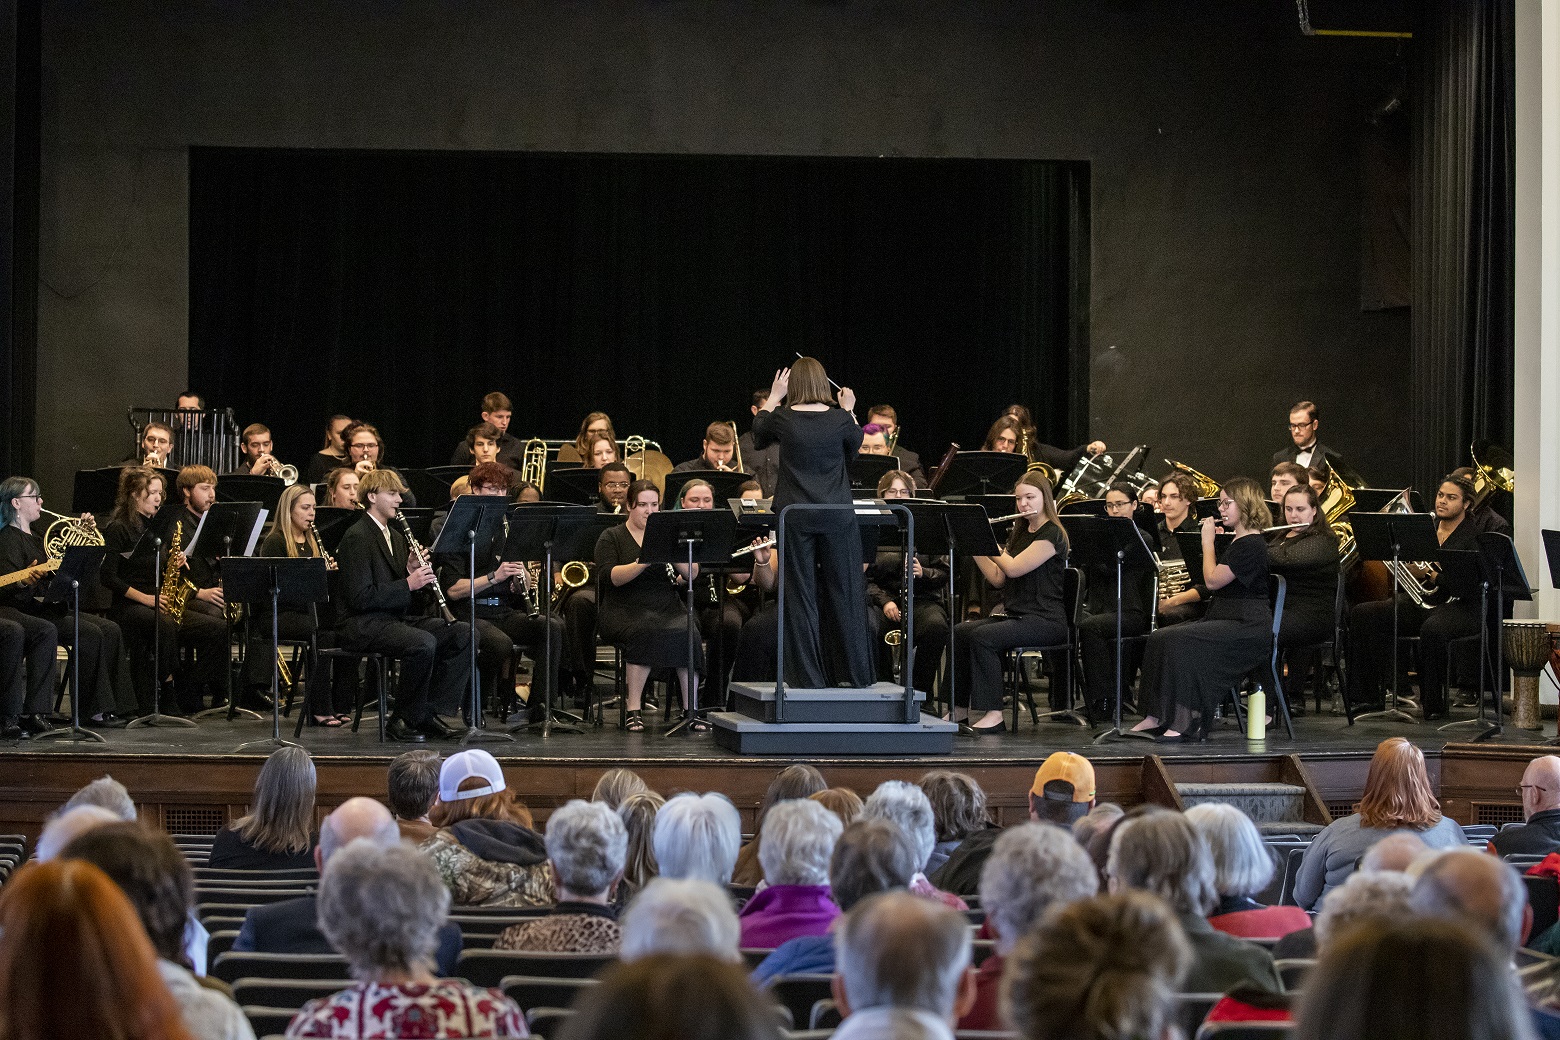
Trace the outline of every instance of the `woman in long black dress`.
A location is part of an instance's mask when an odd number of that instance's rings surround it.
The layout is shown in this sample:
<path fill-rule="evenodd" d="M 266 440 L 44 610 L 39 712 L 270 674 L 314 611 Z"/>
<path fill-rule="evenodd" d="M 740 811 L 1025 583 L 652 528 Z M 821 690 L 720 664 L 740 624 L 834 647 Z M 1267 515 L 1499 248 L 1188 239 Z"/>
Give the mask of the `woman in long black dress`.
<path fill-rule="evenodd" d="M 875 681 L 867 623 L 861 542 L 854 514 L 848 511 L 803 512 L 787 518 L 783 558 L 785 684 L 813 689 L 839 685 L 862 688 Z M 849 387 L 839 389 L 837 409 L 832 406 L 825 368 L 813 358 L 801 358 L 792 368 L 777 371 L 768 398 L 753 421 L 754 446 L 760 450 L 779 443 L 778 478 L 771 508 L 778 513 L 791 504 L 851 504 L 848 462 L 860 449 L 863 435 L 853 413 L 855 395 Z M 827 632 L 834 641 L 826 650 L 819 632 Z"/>
<path fill-rule="evenodd" d="M 640 564 L 638 560 L 648 518 L 659 509 L 660 494 L 653 480 L 637 480 L 627 492 L 628 513 L 624 524 L 603 531 L 594 550 L 597 572 L 601 577 L 602 600 L 598 613 L 598 627 L 603 641 L 622 645 L 626 666 L 627 730 L 641 733 L 644 728 L 641 711 L 643 691 L 653 667 L 676 667 L 681 688 L 685 719 L 690 713 L 687 615 L 679 587 L 698 577 L 698 564 L 694 564 L 690 575 L 687 564 Z M 700 633 L 693 632 L 694 667 L 700 667 Z M 697 721 L 690 726 L 695 731 L 706 730 L 708 725 Z M 669 567 L 682 579 L 678 585 L 673 582 Z"/>
<path fill-rule="evenodd" d="M 1312 646 L 1333 639 L 1335 627 L 1335 607 L 1340 560 L 1338 540 L 1323 516 L 1317 494 L 1308 483 L 1286 489 L 1280 502 L 1284 525 L 1300 525 L 1278 535 L 1269 545 L 1269 569 L 1286 579 L 1286 595 L 1278 643 L 1280 651 Z M 1292 711 L 1303 708 L 1303 691 L 1308 664 L 1291 655 L 1283 689 Z"/>
<path fill-rule="evenodd" d="M 1037 471 L 1026 472 L 1015 487 L 1015 511 L 1026 517 L 1014 523 L 1003 552 L 998 557 L 972 557 L 989 585 L 1003 589 L 1004 613 L 958 624 L 953 630 L 954 665 L 958 670 L 956 688 L 966 683 L 970 693 L 970 727 L 977 732 L 999 732 L 1005 729 L 1002 708 L 1001 652 L 1013 647 L 1057 645 L 1066 641 L 1067 625 L 1063 591 L 1068 540 L 1059 520 L 1049 482 Z"/>
<path fill-rule="evenodd" d="M 1215 554 L 1215 519 L 1209 516 L 1202 523 L 1202 577 L 1212 597 L 1204 618 L 1154 632 L 1147 641 L 1138 702 L 1150 712 L 1133 730 L 1163 730 L 1164 736 L 1192 741 L 1206 740 L 1215 710 L 1231 688 L 1266 659 L 1271 642 L 1272 615 L 1268 597 L 1268 552 L 1263 530 L 1272 523 L 1263 490 L 1250 478 L 1238 477 L 1226 482 L 1218 497 L 1219 520 L 1237 536 L 1219 559 Z"/>

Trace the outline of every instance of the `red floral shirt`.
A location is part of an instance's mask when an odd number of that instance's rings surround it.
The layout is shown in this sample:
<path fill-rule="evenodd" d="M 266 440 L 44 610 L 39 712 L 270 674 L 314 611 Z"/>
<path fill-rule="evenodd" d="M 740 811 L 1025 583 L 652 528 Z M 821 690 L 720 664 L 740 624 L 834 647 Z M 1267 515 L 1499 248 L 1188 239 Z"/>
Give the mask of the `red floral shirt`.
<path fill-rule="evenodd" d="M 508 1038 L 529 1036 L 521 1009 L 499 991 L 471 986 L 456 980 L 440 980 L 430 985 L 382 985 L 365 981 L 328 997 L 309 1001 L 287 1027 L 286 1037 L 355 1038 L 359 1040 L 438 1040 L 442 1038 Z"/>

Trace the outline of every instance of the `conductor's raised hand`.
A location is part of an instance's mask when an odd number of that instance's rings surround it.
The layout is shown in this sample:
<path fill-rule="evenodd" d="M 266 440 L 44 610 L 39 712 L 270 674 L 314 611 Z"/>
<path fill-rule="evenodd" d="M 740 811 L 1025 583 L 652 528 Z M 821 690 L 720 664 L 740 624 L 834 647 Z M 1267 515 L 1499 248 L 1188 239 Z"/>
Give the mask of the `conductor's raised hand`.
<path fill-rule="evenodd" d="M 790 371 L 789 367 L 778 369 L 772 381 L 768 403 L 770 407 L 777 407 L 786 395 L 788 390 Z"/>
<path fill-rule="evenodd" d="M 854 412 L 856 403 L 856 396 L 851 388 L 847 387 L 841 387 L 837 394 L 837 400 L 841 408 L 849 412 Z"/>

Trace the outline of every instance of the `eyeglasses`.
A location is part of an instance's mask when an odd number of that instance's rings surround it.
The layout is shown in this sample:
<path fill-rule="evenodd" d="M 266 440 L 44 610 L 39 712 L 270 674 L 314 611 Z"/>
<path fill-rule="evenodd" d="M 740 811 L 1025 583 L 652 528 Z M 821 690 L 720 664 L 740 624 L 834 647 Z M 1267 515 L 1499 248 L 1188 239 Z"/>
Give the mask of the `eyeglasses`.
<path fill-rule="evenodd" d="M 43 496 L 41 494 L 21 495 L 11 496 L 16 499 L 34 499 L 42 501 Z"/>
<path fill-rule="evenodd" d="M 616 481 L 604 482 L 603 487 L 609 489 L 625 490 L 630 486 L 630 482 L 624 481 L 620 482 Z"/>
<path fill-rule="evenodd" d="M 1531 789 L 1540 792 L 1544 792 L 1549 789 L 1539 785 L 1519 784 L 1516 788 L 1519 796 L 1526 790 Z"/>
<path fill-rule="evenodd" d="M 1288 423 L 1287 425 L 1289 430 L 1298 430 L 1305 429 L 1315 424 L 1316 420 L 1315 419 L 1300 423 Z"/>

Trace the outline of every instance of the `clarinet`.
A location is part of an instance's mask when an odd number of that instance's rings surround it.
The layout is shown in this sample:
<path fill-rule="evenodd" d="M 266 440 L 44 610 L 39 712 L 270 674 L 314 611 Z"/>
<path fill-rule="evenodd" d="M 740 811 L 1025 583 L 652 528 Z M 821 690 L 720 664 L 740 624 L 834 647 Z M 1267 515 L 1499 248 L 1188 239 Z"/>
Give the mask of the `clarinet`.
<path fill-rule="evenodd" d="M 315 523 L 311 520 L 309 523 L 309 530 L 312 535 L 319 550 L 321 557 L 326 563 L 328 568 L 334 569 L 335 565 L 335 561 L 325 549 L 322 541 L 318 533 Z"/>
<path fill-rule="evenodd" d="M 394 515 L 408 542 L 410 550 L 417 560 L 420 567 L 431 565 L 425 549 L 416 540 L 403 513 L 398 512 Z M 440 613 L 446 624 L 454 623 L 456 619 L 449 607 L 445 594 L 436 577 L 431 585 L 439 606 Z"/>

